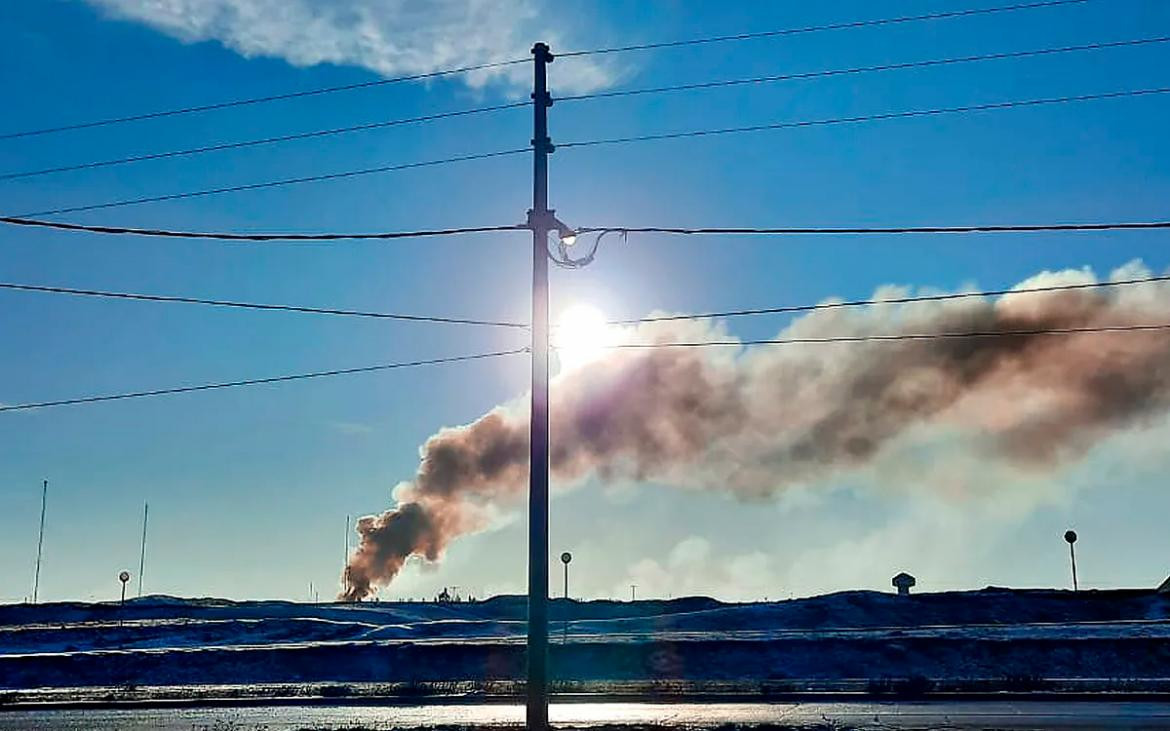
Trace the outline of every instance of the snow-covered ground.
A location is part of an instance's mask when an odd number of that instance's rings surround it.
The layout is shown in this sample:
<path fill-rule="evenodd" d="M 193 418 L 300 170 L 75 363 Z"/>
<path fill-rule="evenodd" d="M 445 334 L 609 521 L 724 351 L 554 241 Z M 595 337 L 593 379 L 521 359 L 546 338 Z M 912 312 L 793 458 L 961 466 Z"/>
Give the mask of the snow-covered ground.
<path fill-rule="evenodd" d="M 636 602 L 553 602 L 551 668 L 556 679 L 568 683 L 657 681 L 769 683 L 846 680 L 926 679 L 930 681 L 979 680 L 1038 686 L 1050 680 L 1113 679 L 1119 684 L 1170 678 L 1170 598 L 1145 591 L 1079 592 L 989 589 L 973 592 L 897 596 L 872 592 L 850 592 L 776 603 L 726 604 L 704 598 Z M 525 601 L 520 597 L 498 597 L 484 602 L 452 604 L 413 603 L 309 604 L 145 597 L 119 605 L 73 603 L 0 606 L 0 688 L 334 682 L 391 682 L 403 684 L 509 681 L 522 677 Z"/>

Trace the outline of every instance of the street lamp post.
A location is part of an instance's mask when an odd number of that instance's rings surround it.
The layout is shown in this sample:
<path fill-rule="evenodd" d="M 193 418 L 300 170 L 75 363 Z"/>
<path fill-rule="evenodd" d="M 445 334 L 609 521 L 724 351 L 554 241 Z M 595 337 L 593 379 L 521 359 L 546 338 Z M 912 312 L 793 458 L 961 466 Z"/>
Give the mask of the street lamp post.
<path fill-rule="evenodd" d="M 562 553 L 560 559 L 564 566 L 564 597 L 567 601 L 569 595 L 568 589 L 569 585 L 569 565 L 572 559 L 572 554 L 566 551 Z"/>
<path fill-rule="evenodd" d="M 567 644 L 567 632 L 570 608 L 568 604 L 569 592 L 568 593 L 569 581 L 569 565 L 572 559 L 572 554 L 566 551 L 562 553 L 560 557 L 564 570 L 564 598 L 565 602 L 564 609 L 562 629 L 562 645 Z"/>
<path fill-rule="evenodd" d="M 1078 586 L 1075 553 L 1075 547 L 1074 545 L 1078 538 L 1077 533 L 1073 530 L 1068 530 L 1064 535 L 1064 539 L 1069 545 L 1072 576 L 1073 586 L 1074 592 L 1078 591 Z"/>

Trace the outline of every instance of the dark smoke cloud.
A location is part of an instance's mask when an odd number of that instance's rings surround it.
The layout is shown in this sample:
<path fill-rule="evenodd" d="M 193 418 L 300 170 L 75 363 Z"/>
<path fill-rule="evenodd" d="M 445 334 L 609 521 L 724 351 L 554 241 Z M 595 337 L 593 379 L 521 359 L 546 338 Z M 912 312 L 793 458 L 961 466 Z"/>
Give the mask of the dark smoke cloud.
<path fill-rule="evenodd" d="M 596 363 L 560 374 L 552 383 L 552 477 L 563 484 L 585 478 L 653 480 L 682 487 L 729 491 L 745 499 L 760 499 L 791 485 L 812 483 L 870 462 L 915 426 L 959 427 L 972 436 L 970 448 L 986 450 L 987 456 L 1028 469 L 1045 468 L 1080 455 L 1104 436 L 1164 413 L 1170 405 L 1170 333 L 1154 331 L 1104 334 L 1048 335 L 780 346 L 736 353 L 733 349 L 664 349 L 612 351 Z M 426 442 L 416 479 L 395 489 L 396 509 L 360 521 L 361 544 L 350 560 L 348 599 L 359 599 L 392 580 L 412 554 L 436 561 L 453 538 L 489 526 L 494 508 L 521 500 L 527 484 L 528 434 L 526 409 L 499 407 L 467 426 L 442 430 Z M 1016 294 L 994 300 L 977 298 L 814 312 L 793 322 L 780 337 L 904 333 L 991 332 L 1166 322 L 1170 316 L 1170 290 L 1163 285 L 1137 285 L 1093 290 Z M 727 338 L 703 324 L 673 323 L 630 330 L 625 339 L 638 342 Z M 1093 281 L 1087 270 L 1040 274 L 1019 287 Z M 1127 279 L 1147 273 L 1131 264 L 1114 275 Z M 886 288 L 891 297 L 906 293 Z"/>

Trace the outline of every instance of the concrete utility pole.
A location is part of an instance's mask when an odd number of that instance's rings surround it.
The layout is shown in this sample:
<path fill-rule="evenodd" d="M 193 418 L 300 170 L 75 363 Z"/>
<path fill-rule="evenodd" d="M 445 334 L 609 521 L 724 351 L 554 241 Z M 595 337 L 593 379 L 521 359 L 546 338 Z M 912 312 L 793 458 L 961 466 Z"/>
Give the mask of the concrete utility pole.
<path fill-rule="evenodd" d="M 527 693 L 526 718 L 528 731 L 543 731 L 548 728 L 548 548 L 549 542 L 548 491 L 549 438 L 548 433 L 548 344 L 548 238 L 553 213 L 548 209 L 548 156 L 554 149 L 548 134 L 547 111 L 553 102 L 547 88 L 547 66 L 554 59 L 545 43 L 536 43 L 532 50 L 534 58 L 534 86 L 532 95 L 534 118 L 532 143 L 533 149 L 533 208 L 529 211 L 528 222 L 533 234 L 533 270 L 531 327 L 532 339 L 529 516 L 527 671 Z"/>
<path fill-rule="evenodd" d="M 34 576 L 34 590 L 32 599 L 32 603 L 36 604 L 38 600 L 39 584 L 39 578 L 42 558 L 44 529 L 47 499 L 47 479 L 43 481 L 42 500 L 42 507 L 40 517 L 40 523 L 37 553 Z"/>

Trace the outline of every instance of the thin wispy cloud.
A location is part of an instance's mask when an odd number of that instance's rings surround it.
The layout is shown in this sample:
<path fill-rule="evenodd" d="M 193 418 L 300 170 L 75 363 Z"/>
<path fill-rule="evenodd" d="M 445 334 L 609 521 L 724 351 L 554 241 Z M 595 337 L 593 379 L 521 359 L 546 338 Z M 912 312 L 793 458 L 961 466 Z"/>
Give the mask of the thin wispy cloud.
<path fill-rule="evenodd" d="M 342 421 L 330 421 L 327 424 L 330 429 L 343 435 L 350 436 L 365 436 L 375 433 L 375 428 L 368 424 L 358 422 Z"/>
<path fill-rule="evenodd" d="M 215 41 L 245 57 L 275 57 L 299 67 L 327 64 L 363 67 L 384 76 L 410 75 L 526 57 L 534 40 L 550 42 L 555 50 L 563 33 L 543 18 L 538 5 L 531 0 L 230 0 L 86 0 L 115 18 L 140 22 L 185 42 Z M 612 69 L 588 59 L 575 59 L 556 70 L 558 91 L 588 91 L 607 86 L 614 80 Z M 461 78 L 474 89 L 496 84 L 518 89 L 530 83 L 530 70 L 525 64 L 470 73 Z"/>

